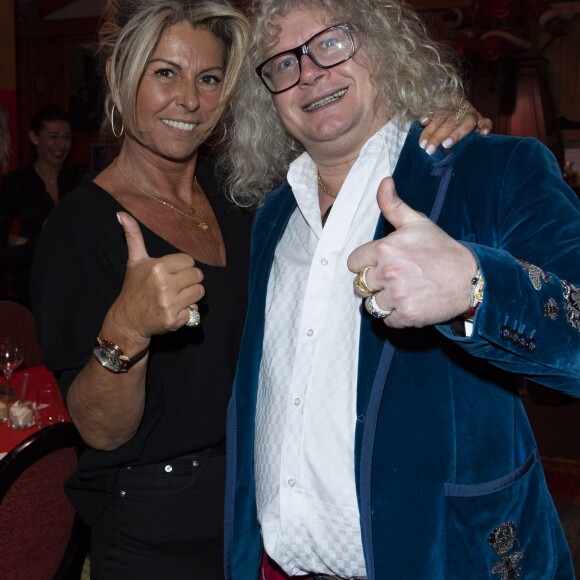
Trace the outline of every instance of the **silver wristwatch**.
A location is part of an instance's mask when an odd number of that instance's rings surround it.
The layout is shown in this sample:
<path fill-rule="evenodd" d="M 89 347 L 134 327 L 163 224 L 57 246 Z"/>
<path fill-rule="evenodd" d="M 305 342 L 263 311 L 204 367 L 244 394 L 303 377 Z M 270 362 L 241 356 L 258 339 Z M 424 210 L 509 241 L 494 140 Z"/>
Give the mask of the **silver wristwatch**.
<path fill-rule="evenodd" d="M 101 338 L 97 335 L 93 354 L 97 361 L 106 369 L 114 373 L 125 373 L 135 364 L 143 358 L 147 353 L 149 349 L 148 347 L 131 358 L 127 357 L 119 347 L 110 341 Z"/>

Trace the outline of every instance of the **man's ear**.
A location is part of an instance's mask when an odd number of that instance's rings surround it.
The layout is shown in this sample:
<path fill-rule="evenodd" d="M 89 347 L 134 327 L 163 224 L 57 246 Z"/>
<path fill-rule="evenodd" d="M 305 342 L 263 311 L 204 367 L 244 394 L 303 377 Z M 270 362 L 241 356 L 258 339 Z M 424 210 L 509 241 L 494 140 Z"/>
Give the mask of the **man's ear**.
<path fill-rule="evenodd" d="M 30 130 L 29 129 L 28 135 L 30 140 L 34 146 L 37 146 L 38 144 L 38 137 L 34 131 Z"/>

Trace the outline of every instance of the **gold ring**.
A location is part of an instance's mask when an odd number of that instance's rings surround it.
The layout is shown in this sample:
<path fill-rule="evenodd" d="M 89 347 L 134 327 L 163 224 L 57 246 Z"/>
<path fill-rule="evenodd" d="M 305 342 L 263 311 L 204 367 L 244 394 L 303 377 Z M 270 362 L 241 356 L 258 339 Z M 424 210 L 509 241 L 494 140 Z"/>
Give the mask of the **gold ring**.
<path fill-rule="evenodd" d="M 470 114 L 470 110 L 469 106 L 465 105 L 461 105 L 457 110 L 455 114 L 454 120 L 456 124 L 456 125 L 460 125 L 466 117 Z"/>
<path fill-rule="evenodd" d="M 366 266 L 359 271 L 354 280 L 354 285 L 358 291 L 362 294 L 367 296 L 375 293 L 379 291 L 370 287 L 367 282 L 366 277 L 366 272 L 371 269 L 375 266 Z"/>
<path fill-rule="evenodd" d="M 191 305 L 187 307 L 188 314 L 189 312 L 189 317 L 185 325 L 189 327 L 194 327 L 199 325 L 201 321 L 201 318 L 199 312 Z"/>

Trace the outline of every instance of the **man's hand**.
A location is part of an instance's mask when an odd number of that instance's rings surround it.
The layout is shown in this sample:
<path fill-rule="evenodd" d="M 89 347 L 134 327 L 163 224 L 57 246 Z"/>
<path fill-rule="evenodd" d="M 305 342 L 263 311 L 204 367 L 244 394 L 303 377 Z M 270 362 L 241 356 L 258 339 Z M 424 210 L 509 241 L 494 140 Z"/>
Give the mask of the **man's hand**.
<path fill-rule="evenodd" d="M 471 293 L 471 280 L 477 269 L 475 258 L 467 248 L 453 239 L 424 215 L 414 210 L 400 199 L 396 193 L 393 178 L 386 178 L 381 182 L 377 195 L 377 201 L 383 215 L 394 227 L 395 231 L 382 239 L 364 244 L 358 248 L 349 256 L 348 267 L 355 274 L 366 266 L 373 266 L 366 274 L 367 285 L 376 290 L 375 299 L 380 308 L 394 311 L 383 321 L 389 326 L 398 328 L 409 327 L 421 327 L 448 321 L 464 313 L 469 308 Z"/>

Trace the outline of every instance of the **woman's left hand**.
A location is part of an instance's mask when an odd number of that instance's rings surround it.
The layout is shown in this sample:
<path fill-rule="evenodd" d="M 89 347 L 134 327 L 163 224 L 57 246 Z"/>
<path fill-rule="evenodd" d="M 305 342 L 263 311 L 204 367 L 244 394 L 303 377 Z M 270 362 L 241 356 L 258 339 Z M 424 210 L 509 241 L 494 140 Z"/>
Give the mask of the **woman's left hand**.
<path fill-rule="evenodd" d="M 420 145 L 431 156 L 441 144 L 445 148 L 449 148 L 474 130 L 478 130 L 481 135 L 487 135 L 491 133 L 493 128 L 493 121 L 479 113 L 469 101 L 465 100 L 454 114 L 436 112 L 422 117 L 419 121 L 425 128 L 421 134 L 419 141 Z"/>

